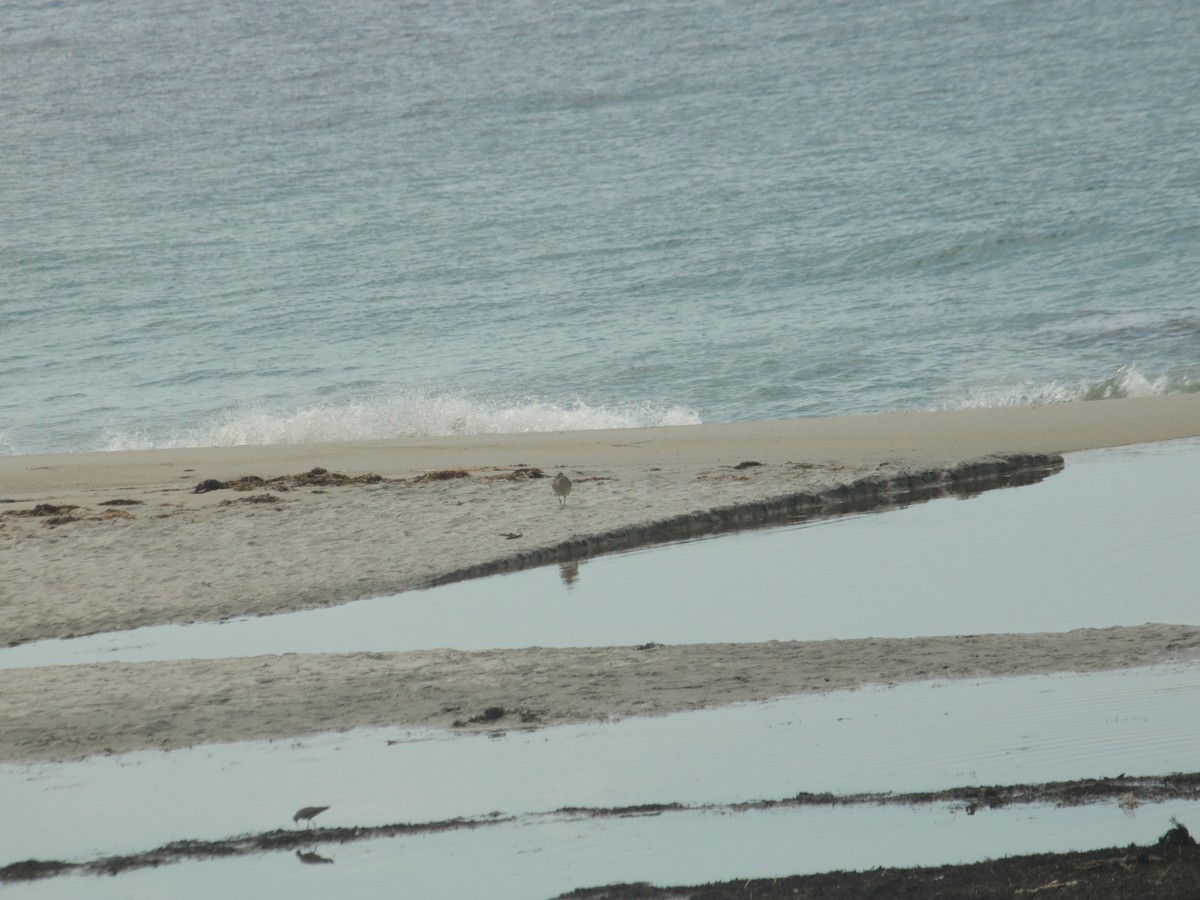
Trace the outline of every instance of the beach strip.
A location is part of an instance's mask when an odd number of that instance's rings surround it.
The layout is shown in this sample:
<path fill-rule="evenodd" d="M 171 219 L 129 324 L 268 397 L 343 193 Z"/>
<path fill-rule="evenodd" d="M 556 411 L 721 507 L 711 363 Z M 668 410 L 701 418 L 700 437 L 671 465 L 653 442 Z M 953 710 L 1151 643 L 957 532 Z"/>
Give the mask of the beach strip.
<path fill-rule="evenodd" d="M 1051 476 L 1063 452 L 1200 436 L 1200 394 L 1034 407 L 589 432 L 429 438 L 378 442 L 0 457 L 0 644 L 327 606 L 555 560 L 564 562 L 623 547 L 804 516 L 822 515 Z M 91 665 L 0 672 L 0 759 L 55 758 L 117 750 L 296 735 L 363 725 L 444 724 L 481 715 L 488 706 L 529 712 L 540 723 L 665 711 L 874 681 L 1032 671 L 1018 636 L 995 655 L 1016 654 L 1013 670 L 973 662 L 974 638 L 936 638 L 957 647 L 966 662 L 883 671 L 878 660 L 910 658 L 914 644 L 850 653 L 848 642 L 828 642 L 845 660 L 824 664 L 821 682 L 789 681 L 797 660 L 778 645 L 653 649 L 659 675 L 697 665 L 691 693 L 657 703 L 671 694 L 648 678 L 608 679 L 615 692 L 592 704 L 539 696 L 538 653 L 555 672 L 578 665 L 628 670 L 633 648 L 485 652 L 456 656 L 460 670 L 439 670 L 446 659 L 416 653 Z M 1080 652 L 1065 656 L 1035 648 L 1052 670 L 1085 670 L 1195 657 L 1195 631 L 1167 623 L 1165 632 L 1119 629 L 1116 643 L 1084 635 Z M 720 679 L 720 671 L 778 653 L 784 664 L 760 668 L 746 691 Z M 549 483 L 561 469 L 575 484 L 562 508 Z M 436 712 L 413 699 L 422 692 L 438 699 Z M 262 723 L 262 704 L 279 711 L 272 725 Z M 452 688 L 471 683 L 479 689 L 454 695 Z M 420 682 L 419 691 L 405 691 L 406 677 Z"/>
<path fill-rule="evenodd" d="M 884 503 L 914 486 L 952 489 L 959 476 L 1042 466 L 1056 453 L 1200 435 L 1200 394 L 1029 407 L 567 433 L 441 437 L 377 442 L 0 457 L 0 645 L 164 624 L 220 620 L 238 615 L 279 613 L 426 587 L 433 584 L 784 518 Z M 555 472 L 566 471 L 575 487 L 562 509 L 549 485 Z"/>
<path fill-rule="evenodd" d="M 197 480 L 202 473 L 298 472 L 317 464 L 332 470 L 376 473 L 392 477 L 409 477 L 432 470 L 512 465 L 635 468 L 663 465 L 711 466 L 754 457 L 766 462 L 835 461 L 851 466 L 882 462 L 927 466 L 1008 452 L 1061 453 L 1190 437 L 1200 434 L 1200 394 L 1174 395 L 1016 407 L 973 409 L 596 431 L 446 436 L 351 442 L 9 456 L 0 456 L 0 498 L 72 498 L 97 490 L 148 488 Z"/>
<path fill-rule="evenodd" d="M 0 671 L 0 761 L 54 760 L 151 749 L 169 750 L 210 743 L 282 739 L 362 727 L 425 727 L 494 732 L 676 712 L 784 696 L 917 681 L 1114 670 L 1171 661 L 1192 663 L 1200 658 L 1200 628 L 1174 625 L 1147 625 L 1050 633 L 885 639 L 579 648 L 536 648 L 465 652 L 445 649 L 402 653 L 291 654 L 245 658 L 144 663 L 110 663 Z"/>

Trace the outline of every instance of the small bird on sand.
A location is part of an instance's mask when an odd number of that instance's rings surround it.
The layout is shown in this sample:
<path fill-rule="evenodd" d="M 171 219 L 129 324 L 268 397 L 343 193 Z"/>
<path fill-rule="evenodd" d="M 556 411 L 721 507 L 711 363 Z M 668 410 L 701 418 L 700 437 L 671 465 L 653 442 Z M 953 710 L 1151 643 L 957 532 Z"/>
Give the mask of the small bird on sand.
<path fill-rule="evenodd" d="M 313 820 L 316 816 L 330 808 L 329 806 L 307 806 L 298 810 L 293 817 L 293 821 L 298 824 L 299 820 L 306 820 L 310 826 L 313 826 Z"/>
<path fill-rule="evenodd" d="M 561 507 L 565 506 L 566 499 L 572 488 L 572 483 L 570 479 L 560 471 L 554 479 L 552 485 L 554 492 L 559 499 Z"/>

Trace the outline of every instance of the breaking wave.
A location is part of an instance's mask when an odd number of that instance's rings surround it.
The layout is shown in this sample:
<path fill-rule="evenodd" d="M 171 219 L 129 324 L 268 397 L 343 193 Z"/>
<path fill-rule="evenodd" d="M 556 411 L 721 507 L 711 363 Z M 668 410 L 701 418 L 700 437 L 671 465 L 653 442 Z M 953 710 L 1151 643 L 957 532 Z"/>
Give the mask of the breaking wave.
<path fill-rule="evenodd" d="M 565 431 L 701 424 L 697 412 L 677 406 L 657 406 L 648 402 L 615 407 L 593 406 L 577 399 L 570 407 L 530 399 L 523 402 L 487 402 L 454 395 L 412 390 L 372 400 L 358 400 L 335 404 L 319 404 L 281 414 L 257 408 L 240 408 L 221 415 L 203 425 L 159 440 L 145 434 L 110 432 L 106 441 L 108 450 L 148 449 L 351 441 L 426 436 Z"/>
<path fill-rule="evenodd" d="M 1200 378 L 1159 375 L 1148 376 L 1139 371 L 1135 365 L 1130 364 L 1120 367 L 1113 375 L 1099 381 L 1082 380 L 1078 382 L 1053 381 L 1040 383 L 1029 381 L 1000 388 L 974 391 L 966 398 L 958 402 L 947 404 L 947 408 L 980 408 L 1035 405 L 1083 400 L 1103 400 L 1200 392 Z"/>

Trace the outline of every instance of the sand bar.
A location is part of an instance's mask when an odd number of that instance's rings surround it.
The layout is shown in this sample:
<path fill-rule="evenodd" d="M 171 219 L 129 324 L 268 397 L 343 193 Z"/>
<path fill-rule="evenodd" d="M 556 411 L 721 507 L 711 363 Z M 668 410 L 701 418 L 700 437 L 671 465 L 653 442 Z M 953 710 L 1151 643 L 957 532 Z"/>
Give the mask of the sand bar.
<path fill-rule="evenodd" d="M 437 438 L 354 443 L 0 457 L 0 645 L 173 622 L 212 621 L 239 615 L 277 613 L 407 590 L 451 579 L 579 556 L 676 535 L 750 524 L 779 513 L 831 509 L 841 502 L 882 502 L 912 489 L 953 490 L 962 477 L 1041 455 L 1200 435 L 1200 394 L 1019 408 L 608 431 Z M 50 758 L 126 747 L 103 724 L 117 716 L 113 696 L 144 721 L 126 727 L 138 746 L 172 746 L 374 724 L 416 724 L 442 721 L 411 703 L 397 708 L 384 683 L 399 671 L 433 663 L 400 653 L 395 659 L 313 663 L 301 657 L 17 671 L 0 676 L 0 758 Z M 539 708 L 544 721 L 667 711 L 650 698 L 667 695 L 642 677 L 593 706 L 540 697 L 534 675 L 507 681 L 503 695 L 441 697 L 441 708 Z M 754 694 L 726 693 L 718 684 L 677 701 L 676 708 L 806 690 L 785 680 L 781 672 L 756 676 Z M 246 686 L 287 713 L 286 725 L 260 726 L 248 703 L 242 716 L 208 715 Z M 1129 643 L 1129 659 L 1152 662 L 1189 641 L 1186 631 Z M 152 712 L 141 698 L 153 687 L 177 692 L 162 707 L 187 710 L 191 724 Z M 576 483 L 565 508 L 560 510 L 547 479 L 527 476 L 565 471 Z M 329 675 L 356 665 L 392 673 L 374 687 Z M 268 691 L 313 696 L 314 683 L 329 687 L 330 707 L 279 699 Z M 906 676 L 878 672 L 860 656 L 851 658 L 849 682 Z M 317 468 L 357 478 L 348 483 L 277 479 Z M 195 493 L 195 485 L 210 479 L 224 482 L 257 476 L 265 483 Z M 471 653 L 478 672 L 508 664 Z M 459 471 L 464 477 L 425 479 L 426 473 Z M 539 651 L 562 666 L 563 651 Z M 1069 667 L 1086 666 L 1085 651 Z"/>
<path fill-rule="evenodd" d="M 285 738 L 357 727 L 415 726 L 494 731 L 667 713 L 794 694 L 921 680 L 1111 670 L 1160 662 L 1200 660 L 1200 628 L 1147 625 L 1104 629 L 1083 629 L 1063 634 L 1012 634 L 896 639 L 562 649 L 544 648 L 467 652 L 440 650 L 404 653 L 319 654 L 132 664 L 111 663 L 0 671 L 0 761 L 61 759 L 103 752 L 179 748 L 218 741 Z"/>
<path fill-rule="evenodd" d="M 628 534 L 630 543 L 657 537 L 654 525 L 714 509 L 730 509 L 808 492 L 820 494 L 866 479 L 938 472 L 999 453 L 1052 453 L 1200 435 L 1200 394 L 1037 407 L 608 431 L 461 437 L 379 442 L 0 457 L 0 501 L 0 533 L 0 645 L 173 622 L 213 621 L 238 615 L 276 613 L 404 591 L 451 578 L 485 573 L 506 559 L 510 568 L 613 548 L 613 535 Z M 357 476 L 372 472 L 390 481 L 368 484 L 192 492 L 200 481 L 291 475 L 316 468 Z M 518 466 L 567 472 L 576 484 L 565 509 L 560 510 L 546 479 L 510 480 Z M 468 478 L 412 482 L 425 472 L 466 470 Z M 30 516 L 38 508 L 77 506 L 61 515 Z M 608 547 L 587 539 L 608 535 Z"/>
<path fill-rule="evenodd" d="M 318 463 L 329 469 L 408 477 L 428 470 L 522 464 L 550 468 L 564 467 L 710 466 L 753 457 L 772 462 L 839 461 L 851 466 L 882 462 L 926 464 L 975 458 L 1010 451 L 1060 453 L 1196 436 L 1200 431 L 1200 394 L 1192 394 L 1020 407 L 908 413 L 598 431 L 455 436 L 357 442 L 37 455 L 0 457 L 0 498 L 75 497 L 100 489 L 176 487 L 203 472 L 301 471 Z"/>

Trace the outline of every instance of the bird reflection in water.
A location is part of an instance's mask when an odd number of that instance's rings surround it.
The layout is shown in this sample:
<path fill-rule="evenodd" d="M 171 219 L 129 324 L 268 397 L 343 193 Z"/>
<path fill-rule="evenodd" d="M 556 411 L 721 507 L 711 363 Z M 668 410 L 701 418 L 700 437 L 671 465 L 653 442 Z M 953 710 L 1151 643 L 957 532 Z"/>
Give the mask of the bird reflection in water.
<path fill-rule="evenodd" d="M 579 578 L 579 561 L 563 561 L 559 563 L 560 569 L 560 574 L 563 581 L 568 587 L 572 586 Z"/>
<path fill-rule="evenodd" d="M 296 850 L 295 855 L 302 864 L 333 864 L 335 859 L 323 856 L 312 850 L 304 851 Z"/>

